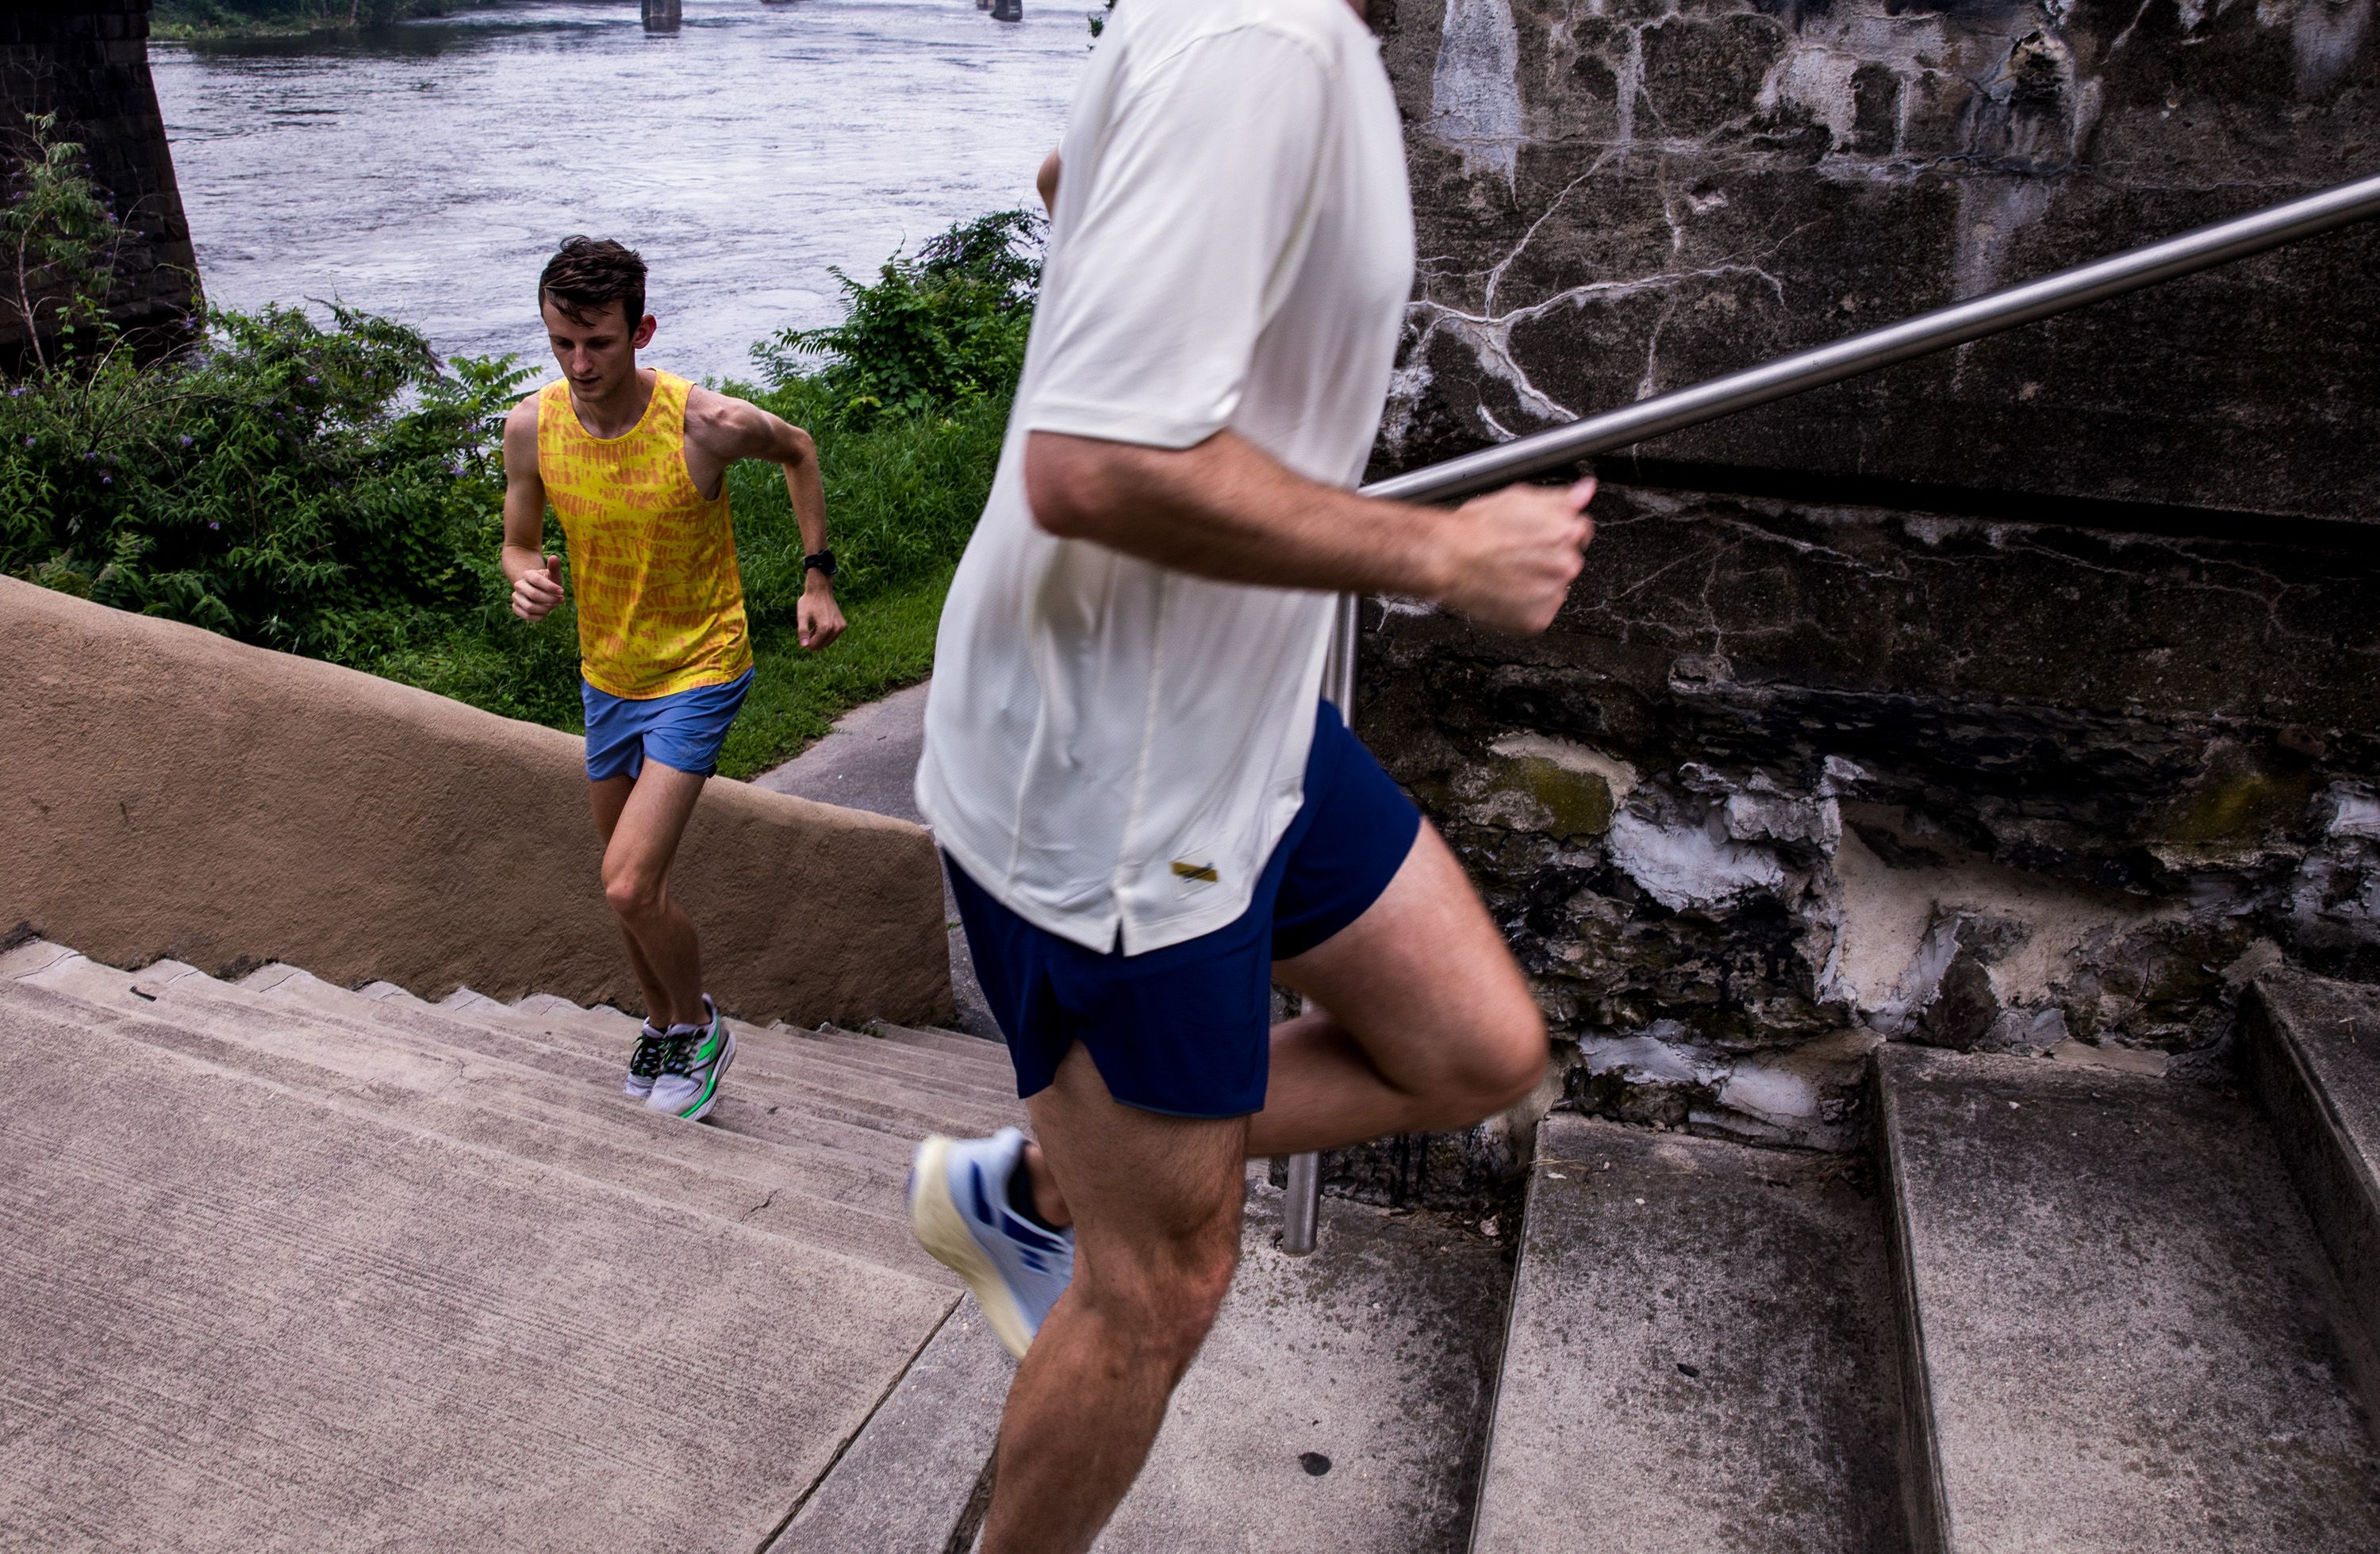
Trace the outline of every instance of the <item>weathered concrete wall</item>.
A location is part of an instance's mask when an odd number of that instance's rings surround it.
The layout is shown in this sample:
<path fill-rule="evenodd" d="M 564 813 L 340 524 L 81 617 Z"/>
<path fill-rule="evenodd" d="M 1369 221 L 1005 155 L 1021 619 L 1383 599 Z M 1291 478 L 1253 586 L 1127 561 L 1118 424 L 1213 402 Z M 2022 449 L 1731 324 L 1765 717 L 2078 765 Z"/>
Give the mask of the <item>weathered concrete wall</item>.
<path fill-rule="evenodd" d="M 370 676 L 0 578 L 0 930 L 18 922 L 116 965 L 172 956 L 215 974 L 280 959 L 348 986 L 382 977 L 434 999 L 464 984 L 498 998 L 537 990 L 636 1010 L 641 1002 L 602 894 L 579 740 Z M 929 835 L 917 826 L 719 781 L 707 786 L 673 880 L 702 934 L 709 988 L 725 1011 L 758 1021 L 943 1020 L 952 1012 L 940 864 Z"/>
<path fill-rule="evenodd" d="M 119 255 L 111 314 L 150 348 L 176 341 L 200 296 L 196 261 L 147 57 L 150 0 L 13 0 L 0 14 L 0 146 L 20 135 L 26 115 L 58 114 L 58 135 L 84 144 L 91 172 L 129 235 Z M 13 360 L 23 349 L 21 321 L 0 311 L 0 359 Z"/>
<path fill-rule="evenodd" d="M 2380 28 L 2361 0 L 1401 0 L 1387 50 L 1408 122 L 1425 275 L 1383 465 L 1407 466 L 1665 390 L 2380 169 Z M 1883 478 L 2017 495 L 2133 501 L 2371 521 L 2380 516 L 2380 229 L 2367 225 L 1645 445 L 1640 456 L 1746 474 Z"/>
<path fill-rule="evenodd" d="M 2109 1062 L 2198 1062 L 2225 1035 L 2238 986 L 2279 955 L 2335 975 L 2380 977 L 2380 551 L 2153 538 L 1618 487 L 1606 494 L 1587 574 L 1548 637 L 1519 645 L 1444 616 L 1372 613 L 1358 699 L 1365 734 L 1463 852 L 1578 1057 L 1571 1093 L 1617 1114 L 1813 1143 L 1848 1143 L 1846 1109 L 1860 1057 L 1879 1038 L 2039 1053 L 2080 1041 Z"/>
<path fill-rule="evenodd" d="M 1443 616 L 1368 608 L 1358 724 L 1466 857 L 1567 1041 L 1571 1100 L 1630 1120 L 1820 1146 L 1856 1142 L 1859 1066 L 1877 1041 L 1910 1040 L 2188 1072 L 2215 1057 L 2245 980 L 2280 958 L 2336 976 L 2380 977 L 2380 229 L 2350 232 L 1609 458 L 1586 575 L 1546 638 L 1514 644 Z M 1407 118 L 1424 270 L 1377 469 L 1395 470 L 1694 381 L 2380 167 L 2380 37 L 2370 0 L 1916 5 L 1892 0 L 1402 0 L 1387 48 Z M 1435 1190 L 1475 1181 L 1510 1153 L 1486 1134 L 1340 1161 L 1342 1180 Z"/>

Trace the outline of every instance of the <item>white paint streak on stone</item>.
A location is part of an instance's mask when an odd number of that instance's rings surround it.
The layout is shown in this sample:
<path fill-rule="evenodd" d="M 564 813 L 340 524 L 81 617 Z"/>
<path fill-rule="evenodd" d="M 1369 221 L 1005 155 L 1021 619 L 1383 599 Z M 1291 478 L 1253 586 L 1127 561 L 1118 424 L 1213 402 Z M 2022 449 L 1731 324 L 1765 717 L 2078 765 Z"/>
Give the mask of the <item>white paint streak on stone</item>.
<path fill-rule="evenodd" d="M 2046 210 L 2054 190 L 2049 183 L 2031 176 L 1963 179 L 1959 186 L 1960 210 L 1957 224 L 1957 244 L 1953 261 L 1954 296 L 1961 300 L 1995 290 L 2003 283 L 2005 262 L 2012 243 L 2022 231 L 2040 219 Z"/>
<path fill-rule="evenodd" d="M 1618 1071 L 1628 1083 L 1663 1085 L 1706 1085 L 1716 1083 L 1729 1072 L 1724 1066 L 1711 1063 L 1690 1050 L 1671 1044 L 1686 1036 L 1685 1027 L 1673 1021 L 1661 1021 L 1650 1028 L 1662 1034 L 1616 1038 L 1587 1036 L 1580 1038 L 1580 1055 L 1591 1073 L 1598 1074 Z"/>
<path fill-rule="evenodd" d="M 1624 804 L 1639 784 L 1641 775 L 1633 765 L 1582 745 L 1535 734 L 1518 734 L 1496 740 L 1489 745 L 1490 752 L 1508 759 L 1536 758 L 1545 759 L 1566 771 L 1600 778 L 1609 789 L 1614 807 Z"/>
<path fill-rule="evenodd" d="M 2296 87 L 2301 95 L 2312 95 L 2331 87 L 2346 73 L 2357 56 L 2373 15 L 2374 0 L 2345 0 L 2345 4 L 2325 0 L 2299 0 L 2292 22 L 2292 41 L 2296 62 Z"/>
<path fill-rule="evenodd" d="M 2332 813 L 2326 828 L 2327 835 L 2334 837 L 2358 837 L 2380 839 L 2380 796 L 2356 786 L 2342 783 L 2334 786 L 2329 793 Z"/>
<path fill-rule="evenodd" d="M 1765 850 L 1713 834 L 1710 827 L 1668 828 L 1624 810 L 1614 818 L 1609 841 L 1612 860 L 1659 903 L 1672 911 L 1717 907 L 1756 890 L 1780 890 L 1785 878 L 1778 858 Z"/>
<path fill-rule="evenodd" d="M 1855 115 L 1853 75 L 1865 60 L 1820 42 L 1798 42 L 1766 77 L 1755 103 L 1763 114 L 1774 114 L 1788 102 L 1804 108 L 1814 119 L 1828 126 L 1837 146 L 1847 145 L 1852 137 Z"/>
<path fill-rule="evenodd" d="M 2048 1005 L 2086 946 L 2188 912 L 2185 902 L 2153 903 L 2115 892 L 2090 890 L 1962 856 L 1941 867 L 1892 868 L 1848 828 L 1832 860 L 1837 890 L 1836 941 L 1819 978 L 1821 995 L 1851 1005 L 1873 1027 L 1888 1035 L 1904 1035 L 1934 995 L 1959 945 L 1955 920 L 1963 913 L 2011 919 L 2025 929 L 2024 940 L 1988 969 L 1996 996 L 2003 1005 Z"/>
<path fill-rule="evenodd" d="M 1518 37 L 1509 0 L 1449 0 L 1433 76 L 1431 136 L 1462 154 L 1464 176 L 1491 172 L 1512 187 L 1522 133 Z"/>

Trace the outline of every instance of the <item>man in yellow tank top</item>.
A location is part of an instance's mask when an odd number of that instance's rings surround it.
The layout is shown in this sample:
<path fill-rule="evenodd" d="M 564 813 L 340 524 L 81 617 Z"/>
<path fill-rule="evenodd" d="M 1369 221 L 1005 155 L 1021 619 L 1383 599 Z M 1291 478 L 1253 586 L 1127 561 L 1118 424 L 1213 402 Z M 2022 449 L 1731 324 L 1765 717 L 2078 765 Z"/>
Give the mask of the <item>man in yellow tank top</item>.
<path fill-rule="evenodd" d="M 710 1112 L 735 1047 L 703 986 L 693 924 L 667 888 L 674 855 L 754 672 L 724 480 L 730 464 L 750 457 L 781 465 L 807 555 L 796 638 L 805 650 L 824 649 L 845 626 L 832 594 L 822 488 L 815 447 L 807 432 L 756 407 L 636 363 L 657 326 L 644 310 L 645 267 L 637 254 L 614 241 L 567 238 L 540 277 L 540 307 L 563 378 L 519 404 L 506 419 L 504 565 L 517 616 L 534 624 L 563 601 L 560 559 L 544 552 L 544 514 L 549 502 L 563 525 L 576 593 L 594 820 L 605 842 L 601 876 L 648 1010 L 623 1089 L 650 1108 L 695 1121 Z"/>

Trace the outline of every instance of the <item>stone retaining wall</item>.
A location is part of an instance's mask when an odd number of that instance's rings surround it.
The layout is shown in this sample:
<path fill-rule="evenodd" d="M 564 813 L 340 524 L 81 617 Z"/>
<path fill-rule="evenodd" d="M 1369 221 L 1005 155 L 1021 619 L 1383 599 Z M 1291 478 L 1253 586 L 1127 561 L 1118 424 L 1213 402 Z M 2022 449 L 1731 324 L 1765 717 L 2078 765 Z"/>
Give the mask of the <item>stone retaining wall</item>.
<path fill-rule="evenodd" d="M 641 1002 L 601 892 L 579 740 L 371 676 L 0 578 L 0 931 L 18 923 L 115 965 L 172 956 L 219 976 L 280 959 L 346 986 L 384 978 L 433 1000 L 465 985 L 503 999 L 536 990 L 636 1010 Z M 699 801 L 673 884 L 701 931 L 709 988 L 726 1012 L 758 1021 L 940 1021 L 952 1012 L 940 866 L 929 833 L 911 824 L 716 780 Z"/>
<path fill-rule="evenodd" d="M 1570 1102 L 1621 1119 L 1788 1144 L 1856 1144 L 1865 1052 L 1892 1039 L 2186 1072 L 2218 1060 L 2244 980 L 2282 958 L 2329 975 L 2380 979 L 2380 225 L 2366 225 L 1608 457 L 1585 576 L 1548 635 L 1520 644 L 1395 604 L 1366 609 L 1356 723 L 1465 857 L 1567 1043 Z M 1403 469 L 2380 169 L 2380 38 L 2372 0 L 1937 2 L 1930 0 L 1401 0 L 1384 31 L 1407 129 L 1424 261 L 1376 475 Z M 1508 1160 L 1487 1135 L 1342 1159 L 1337 1178 L 1434 1195 Z"/>

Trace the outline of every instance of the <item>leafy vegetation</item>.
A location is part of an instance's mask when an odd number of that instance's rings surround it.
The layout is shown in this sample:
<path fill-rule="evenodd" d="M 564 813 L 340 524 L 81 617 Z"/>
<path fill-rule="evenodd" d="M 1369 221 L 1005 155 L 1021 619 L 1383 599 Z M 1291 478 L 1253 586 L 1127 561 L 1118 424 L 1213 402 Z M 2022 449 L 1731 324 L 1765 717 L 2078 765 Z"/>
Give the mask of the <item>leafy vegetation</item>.
<path fill-rule="evenodd" d="M 156 37 L 187 39 L 214 36 L 305 32 L 327 29 L 382 26 L 419 17 L 444 15 L 474 0 L 157 0 L 151 28 Z"/>
<path fill-rule="evenodd" d="M 513 618 L 501 570 L 501 419 L 534 374 L 511 359 L 439 358 L 419 334 L 391 321 L 336 307 L 322 321 L 292 309 L 208 312 L 188 348 L 158 362 L 136 363 L 100 310 L 112 265 L 111 227 L 77 202 L 91 194 L 79 147 L 48 140 L 43 124 L 15 168 L 18 188 L 47 190 L 0 218 L 0 251 L 29 255 L 1 303 L 42 322 L 44 344 L 0 395 L 0 571 L 97 601 L 385 674 L 504 714 L 576 731 L 580 725 L 575 617 L 567 604 L 533 628 Z M 929 670 L 935 618 L 996 466 L 1038 273 L 1035 221 L 1013 212 L 954 227 L 910 258 L 894 256 L 874 285 L 845 285 L 850 314 L 837 329 L 783 333 L 757 351 L 774 382 L 747 396 L 817 434 L 848 635 L 820 655 L 794 642 L 803 547 L 779 469 L 748 462 L 729 472 L 739 559 L 759 674 L 722 768 L 745 776 L 791 754 L 847 706 L 917 679 Z"/>
<path fill-rule="evenodd" d="M 1027 211 L 1013 210 L 952 227 L 910 257 L 896 253 L 881 266 L 876 282 L 864 285 L 835 269 L 846 299 L 846 318 L 834 327 L 781 332 L 752 353 L 768 379 L 780 387 L 804 380 L 823 391 L 823 404 L 838 426 L 863 427 L 889 419 L 913 418 L 1009 393 L 1020 371 L 1039 273 L 1042 219 Z"/>

